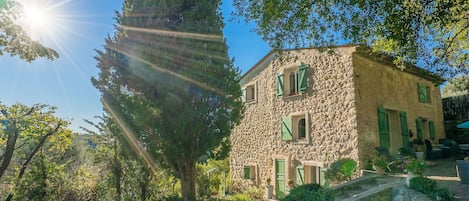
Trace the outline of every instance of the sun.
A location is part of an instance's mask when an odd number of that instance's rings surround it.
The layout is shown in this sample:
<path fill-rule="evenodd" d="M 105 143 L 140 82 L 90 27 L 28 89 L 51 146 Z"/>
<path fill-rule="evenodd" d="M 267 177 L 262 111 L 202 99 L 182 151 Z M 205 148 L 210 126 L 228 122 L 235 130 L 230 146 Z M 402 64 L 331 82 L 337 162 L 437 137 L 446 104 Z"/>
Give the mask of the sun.
<path fill-rule="evenodd" d="M 21 10 L 19 19 L 19 24 L 33 39 L 40 40 L 45 37 L 49 37 L 53 35 L 56 29 L 58 23 L 58 19 L 56 7 L 47 3 L 49 1 L 21 0 L 19 2 L 21 5 Z"/>

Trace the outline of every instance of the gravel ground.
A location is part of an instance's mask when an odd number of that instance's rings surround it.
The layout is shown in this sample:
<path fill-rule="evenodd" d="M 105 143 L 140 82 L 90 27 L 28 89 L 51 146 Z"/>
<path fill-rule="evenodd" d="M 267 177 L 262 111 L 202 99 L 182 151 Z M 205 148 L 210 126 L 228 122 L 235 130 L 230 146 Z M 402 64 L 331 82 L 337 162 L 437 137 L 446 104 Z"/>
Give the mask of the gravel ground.
<path fill-rule="evenodd" d="M 450 191 L 450 192 L 454 193 L 456 200 L 461 201 L 469 201 L 469 185 L 465 184 L 461 184 L 460 180 L 457 176 L 456 169 L 456 160 L 451 158 L 447 159 L 435 160 L 436 166 L 430 167 L 427 168 L 426 175 L 430 178 L 436 181 L 439 187 L 447 187 Z"/>

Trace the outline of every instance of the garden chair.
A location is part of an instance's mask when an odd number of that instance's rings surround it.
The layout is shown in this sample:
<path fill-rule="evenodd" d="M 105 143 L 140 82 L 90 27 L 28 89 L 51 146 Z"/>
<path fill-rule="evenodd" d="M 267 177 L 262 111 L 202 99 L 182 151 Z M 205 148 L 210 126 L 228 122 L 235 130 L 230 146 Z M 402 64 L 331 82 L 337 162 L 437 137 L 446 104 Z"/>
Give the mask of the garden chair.
<path fill-rule="evenodd" d="M 435 159 L 440 158 L 442 157 L 442 153 L 441 149 L 434 148 L 429 140 L 425 140 L 426 150 L 427 150 L 426 157 L 427 160 L 431 160 Z"/>

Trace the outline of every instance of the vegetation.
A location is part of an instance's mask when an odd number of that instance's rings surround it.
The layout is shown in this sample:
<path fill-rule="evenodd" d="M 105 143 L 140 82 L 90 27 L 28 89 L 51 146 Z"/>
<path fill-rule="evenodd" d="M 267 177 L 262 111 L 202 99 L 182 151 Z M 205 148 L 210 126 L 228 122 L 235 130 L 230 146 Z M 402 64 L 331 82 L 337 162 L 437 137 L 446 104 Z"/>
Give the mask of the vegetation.
<path fill-rule="evenodd" d="M 426 170 L 426 165 L 425 161 L 413 158 L 414 157 L 407 157 L 404 161 L 404 165 L 407 172 L 413 173 L 413 174 L 418 176 L 422 176 Z"/>
<path fill-rule="evenodd" d="M 322 47 L 346 43 L 359 44 L 365 44 L 372 47 L 376 51 L 383 52 L 396 57 L 395 64 L 403 66 L 406 61 L 415 64 L 419 61 L 423 63 L 422 68 L 441 74 L 450 74 L 454 75 L 458 72 L 467 71 L 469 63 L 469 22 L 467 15 L 469 8 L 469 2 L 465 0 L 422 0 L 416 1 L 412 0 L 394 1 L 390 0 L 378 1 L 367 1 L 363 0 L 353 1 L 334 0 L 330 1 L 313 1 L 293 0 L 289 1 L 273 0 L 236 0 L 232 3 L 237 9 L 237 15 L 243 17 L 248 21 L 252 21 L 257 25 L 255 31 L 275 49 L 279 48 Z"/>
<path fill-rule="evenodd" d="M 282 201 L 333 201 L 334 197 L 332 193 L 319 185 L 320 184 L 306 184 L 294 188 L 291 190 L 289 195 L 282 199 Z"/>
<path fill-rule="evenodd" d="M 419 176 L 421 177 L 416 177 L 411 179 L 410 182 L 410 188 L 426 195 L 435 201 L 439 200 L 444 201 L 451 201 L 455 200 L 454 196 L 445 188 L 437 188 L 437 186 L 436 182 L 428 178 L 423 177 Z"/>
<path fill-rule="evenodd" d="M 352 176 L 357 170 L 357 162 L 352 159 L 348 158 L 344 158 L 336 161 L 331 164 L 329 169 L 326 171 L 325 176 L 329 181 L 341 182 L 345 181 L 350 180 Z"/>
<path fill-rule="evenodd" d="M 442 97 L 457 96 L 461 95 L 465 95 L 469 93 L 469 75 L 464 75 L 456 77 L 455 78 L 451 80 L 443 87 L 442 92 Z"/>
<path fill-rule="evenodd" d="M 99 77 L 93 79 L 93 84 L 102 92 L 102 101 L 108 115 L 116 122 L 126 141 L 130 141 L 131 150 L 137 152 L 150 167 L 158 163 L 160 167 L 165 168 L 181 180 L 181 192 L 185 200 L 195 200 L 196 163 L 202 158 L 210 158 L 221 159 L 227 156 L 229 149 L 229 132 L 238 123 L 242 113 L 241 91 L 238 82 L 239 72 L 233 66 L 227 55 L 227 47 L 222 35 L 223 24 L 218 8 L 220 1 L 216 0 L 196 1 L 159 1 L 135 0 L 125 2 L 121 13 L 117 15 L 117 32 L 113 37 L 107 38 L 104 51 L 98 51 L 98 66 L 100 70 Z"/>
<path fill-rule="evenodd" d="M 37 41 L 33 40 L 20 26 L 14 23 L 17 18 L 21 15 L 19 11 L 21 8 L 21 4 L 14 0 L 0 0 L 0 56 L 6 53 L 12 56 L 18 56 L 20 58 L 29 62 L 39 57 L 45 57 L 52 60 L 59 57 L 57 52 L 51 48 L 47 48 L 43 46 Z"/>

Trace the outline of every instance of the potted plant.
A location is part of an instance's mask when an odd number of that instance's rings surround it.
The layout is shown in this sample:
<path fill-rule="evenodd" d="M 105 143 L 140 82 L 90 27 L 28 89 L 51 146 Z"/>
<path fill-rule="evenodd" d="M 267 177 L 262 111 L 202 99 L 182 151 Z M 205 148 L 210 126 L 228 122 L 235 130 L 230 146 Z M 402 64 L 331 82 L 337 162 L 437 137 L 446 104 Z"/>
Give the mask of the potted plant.
<path fill-rule="evenodd" d="M 352 175 L 356 172 L 357 168 L 357 162 L 352 159 L 348 158 L 344 158 L 336 161 L 331 164 L 329 169 L 326 171 L 325 176 L 328 181 L 332 184 L 336 184 L 345 181 L 350 180 Z"/>
<path fill-rule="evenodd" d="M 410 181 L 413 177 L 422 176 L 423 176 L 424 173 L 426 169 L 426 165 L 425 161 L 411 157 L 407 157 L 404 161 L 405 168 L 408 174 L 406 181 L 407 186 L 409 186 L 410 182 Z"/>
<path fill-rule="evenodd" d="M 268 178 L 266 179 L 265 194 L 266 199 L 272 199 L 273 190 L 273 186 L 271 184 L 271 180 L 272 179 Z"/>
<path fill-rule="evenodd" d="M 418 138 L 416 138 L 410 142 L 411 147 L 413 148 L 417 159 L 419 159 L 424 160 L 425 144 L 423 140 Z"/>
<path fill-rule="evenodd" d="M 376 171 L 377 174 L 380 175 L 384 175 L 387 169 L 388 170 L 389 170 L 388 163 L 385 158 L 385 157 L 380 155 L 375 158 L 374 158 L 373 162 L 373 166 Z"/>

